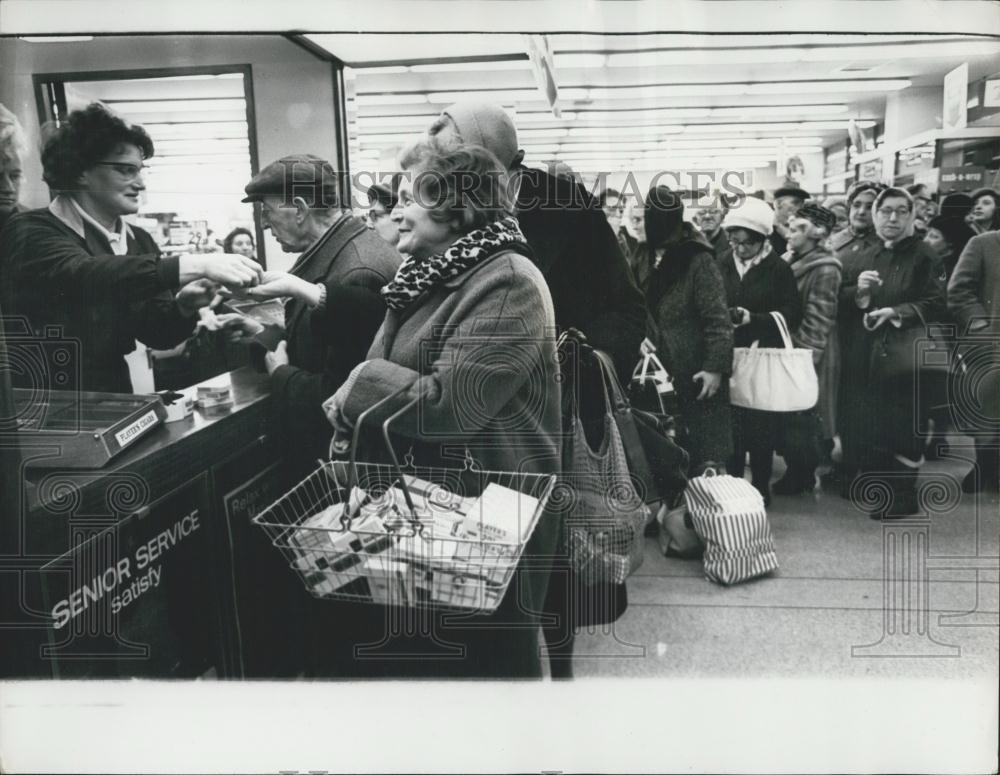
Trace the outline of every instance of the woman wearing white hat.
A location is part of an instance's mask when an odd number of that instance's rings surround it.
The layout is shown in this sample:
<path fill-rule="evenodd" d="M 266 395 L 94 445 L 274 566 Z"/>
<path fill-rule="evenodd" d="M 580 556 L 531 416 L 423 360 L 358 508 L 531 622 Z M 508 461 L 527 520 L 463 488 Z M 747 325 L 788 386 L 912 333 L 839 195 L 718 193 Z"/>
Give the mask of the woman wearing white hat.
<path fill-rule="evenodd" d="M 786 262 L 773 251 L 769 239 L 774 227 L 774 211 L 762 200 L 750 197 L 729 211 L 723 224 L 729 238 L 730 248 L 720 259 L 720 270 L 726 290 L 727 303 L 735 330 L 734 347 L 746 347 L 758 340 L 761 347 L 782 347 L 780 332 L 770 312 L 781 312 L 790 330 L 796 330 L 801 318 L 801 302 L 793 272 Z M 776 413 L 733 407 L 734 453 L 727 466 L 731 475 L 742 476 L 747 452 L 749 452 L 753 485 L 760 491 L 766 503 L 770 503 L 770 480 L 778 426 Z"/>

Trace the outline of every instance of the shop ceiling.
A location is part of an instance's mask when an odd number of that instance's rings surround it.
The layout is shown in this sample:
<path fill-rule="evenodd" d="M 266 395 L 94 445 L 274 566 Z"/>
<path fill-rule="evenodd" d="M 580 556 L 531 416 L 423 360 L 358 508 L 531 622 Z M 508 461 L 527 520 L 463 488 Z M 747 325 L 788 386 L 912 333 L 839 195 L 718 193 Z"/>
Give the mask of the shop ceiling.
<path fill-rule="evenodd" d="M 850 118 L 865 127 L 883 119 L 887 94 L 914 87 L 941 86 L 945 74 L 964 61 L 970 63 L 970 78 L 989 74 L 1000 64 L 1000 40 L 962 35 L 700 34 L 552 34 L 547 37 L 554 59 L 561 117 L 556 117 L 536 83 L 523 34 L 370 34 L 305 35 L 305 39 L 348 64 L 354 82 L 349 110 L 356 119 L 355 152 L 362 158 L 381 158 L 395 151 L 451 102 L 469 99 L 500 103 L 516 114 L 522 146 L 535 158 L 556 158 L 585 166 L 625 166 L 643 161 L 773 160 L 781 143 L 781 153 L 810 153 L 844 140 Z"/>

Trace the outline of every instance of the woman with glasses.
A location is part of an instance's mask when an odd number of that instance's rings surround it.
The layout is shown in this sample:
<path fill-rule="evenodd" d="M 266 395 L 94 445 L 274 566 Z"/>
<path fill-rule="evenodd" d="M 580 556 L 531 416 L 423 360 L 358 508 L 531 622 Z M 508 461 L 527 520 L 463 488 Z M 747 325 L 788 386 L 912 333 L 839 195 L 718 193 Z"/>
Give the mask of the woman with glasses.
<path fill-rule="evenodd" d="M 907 370 L 888 363 L 885 346 L 889 337 L 899 336 L 893 331 L 921 327 L 939 320 L 944 313 L 944 273 L 941 262 L 927 243 L 911 231 L 916 207 L 907 191 L 890 187 L 878 194 L 873 206 L 874 228 L 882 244 L 875 250 L 864 254 L 861 262 L 845 268 L 840 297 L 839 322 L 843 331 L 840 432 L 857 448 L 860 480 L 846 487 L 844 495 L 863 498 L 876 485 L 885 497 L 870 498 L 872 519 L 902 517 L 915 513 L 918 507 L 916 486 L 918 470 L 923 461 L 924 443 L 913 429 L 923 421 L 925 413 L 916 399 L 925 399 L 929 385 L 915 382 L 920 377 L 918 358 Z"/>
<path fill-rule="evenodd" d="M 801 300 L 794 275 L 790 267 L 773 249 L 769 238 L 773 231 L 775 215 L 769 204 L 750 196 L 728 212 L 723 224 L 728 234 L 730 248 L 719 261 L 731 320 L 735 328 L 734 343 L 735 347 L 748 347 L 757 340 L 760 347 L 782 347 L 783 343 L 772 312 L 781 312 L 790 330 L 795 331 L 801 321 Z M 781 416 L 777 413 L 733 406 L 734 453 L 726 467 L 732 476 L 743 476 L 747 452 L 749 456 L 753 486 L 760 492 L 766 505 L 770 503 L 770 481 Z"/>
<path fill-rule="evenodd" d="M 243 256 L 219 254 L 161 258 L 157 244 L 147 232 L 122 220 L 138 211 L 145 186 L 142 176 L 145 161 L 154 155 L 153 143 L 143 128 L 128 123 L 97 103 L 72 113 L 47 138 L 42 152 L 43 178 L 56 195 L 48 207 L 14 215 L 0 238 L 0 287 L 5 296 L 3 308 L 11 314 L 25 316 L 36 331 L 59 325 L 64 337 L 79 341 L 80 359 L 68 384 L 32 386 L 126 393 L 133 391 L 124 355 L 135 349 L 136 339 L 155 349 L 169 349 L 191 336 L 198 318 L 197 309 L 211 301 L 217 282 L 236 289 L 257 284 L 262 270 L 256 262 Z"/>

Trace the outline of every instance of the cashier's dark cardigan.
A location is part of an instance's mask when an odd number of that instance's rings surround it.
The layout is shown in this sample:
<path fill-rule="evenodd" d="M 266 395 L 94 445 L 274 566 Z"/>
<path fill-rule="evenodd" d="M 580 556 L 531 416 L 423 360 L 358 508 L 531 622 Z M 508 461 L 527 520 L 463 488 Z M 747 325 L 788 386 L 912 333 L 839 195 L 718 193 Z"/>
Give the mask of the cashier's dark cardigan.
<path fill-rule="evenodd" d="M 61 327 L 60 337 L 78 340 L 80 350 L 79 367 L 66 383 L 47 385 L 51 388 L 130 393 L 133 388 L 124 356 L 135 348 L 135 339 L 157 350 L 174 347 L 192 334 L 198 317 L 183 316 L 173 299 L 178 283 L 178 259 L 160 257 L 159 249 L 149 233 L 131 224 L 127 255 L 115 256 L 106 238 L 85 220 L 83 238 L 46 208 L 13 214 L 0 234 L 0 285 L 5 315 L 26 316 L 35 332 L 44 335 L 47 328 Z M 13 375 L 17 386 L 29 386 L 30 374 Z"/>

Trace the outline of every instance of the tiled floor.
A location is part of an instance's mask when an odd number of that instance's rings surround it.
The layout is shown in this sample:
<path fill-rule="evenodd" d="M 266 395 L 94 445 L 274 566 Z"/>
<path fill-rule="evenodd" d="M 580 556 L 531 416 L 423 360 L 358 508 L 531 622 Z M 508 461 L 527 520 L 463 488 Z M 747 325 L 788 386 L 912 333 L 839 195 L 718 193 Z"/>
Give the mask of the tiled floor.
<path fill-rule="evenodd" d="M 781 569 L 771 576 L 726 589 L 703 578 L 700 561 L 664 558 L 653 538 L 647 539 L 645 562 L 629 581 L 629 610 L 611 629 L 578 634 L 575 664 L 576 677 L 760 677 L 771 676 L 953 678 L 979 677 L 998 680 L 998 545 L 1000 541 L 1000 504 L 996 495 L 961 495 L 960 482 L 970 466 L 971 448 L 957 449 L 964 439 L 955 438 L 955 458 L 927 463 L 920 482 L 933 497 L 928 519 L 903 525 L 876 522 L 834 493 L 821 492 L 795 497 L 775 497 L 769 512 Z M 909 585 L 899 581 L 906 572 L 915 578 Z M 911 566 L 886 564 L 894 556 Z M 886 607 L 886 595 L 898 602 Z"/>

